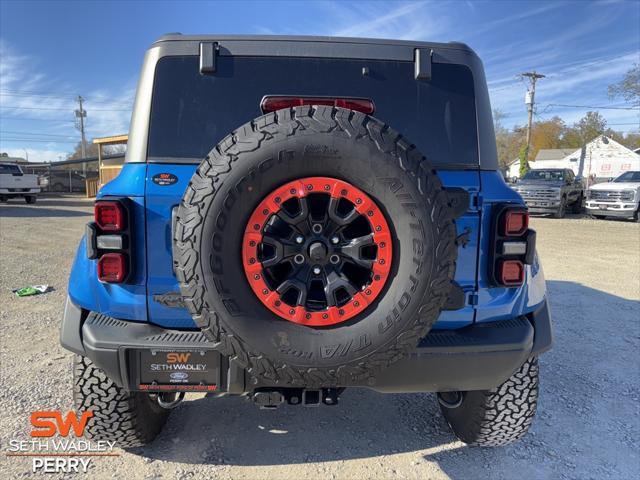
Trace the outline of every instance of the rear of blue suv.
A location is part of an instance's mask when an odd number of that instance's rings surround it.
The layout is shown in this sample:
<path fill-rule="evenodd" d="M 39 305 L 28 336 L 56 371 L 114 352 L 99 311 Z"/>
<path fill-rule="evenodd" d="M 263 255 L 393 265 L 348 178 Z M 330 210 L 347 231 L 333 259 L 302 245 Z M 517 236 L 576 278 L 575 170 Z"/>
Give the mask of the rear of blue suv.
<path fill-rule="evenodd" d="M 534 417 L 538 391 L 537 356 L 551 347 L 552 335 L 543 274 L 535 250 L 535 232 L 528 227 L 528 213 L 522 199 L 505 184 L 498 170 L 489 100 L 481 62 L 466 45 L 311 37 L 197 36 L 170 35 L 160 39 L 147 51 L 137 92 L 125 165 L 118 177 L 101 188 L 72 269 L 61 335 L 62 345 L 77 354 L 74 372 L 76 406 L 95 412 L 86 429 L 93 438 L 115 440 L 124 448 L 148 443 L 159 433 L 171 409 L 189 392 L 247 396 L 263 409 L 289 405 L 336 405 L 345 388 L 360 387 L 385 392 L 436 392 L 443 413 L 458 438 L 472 445 L 503 445 L 524 436 Z"/>

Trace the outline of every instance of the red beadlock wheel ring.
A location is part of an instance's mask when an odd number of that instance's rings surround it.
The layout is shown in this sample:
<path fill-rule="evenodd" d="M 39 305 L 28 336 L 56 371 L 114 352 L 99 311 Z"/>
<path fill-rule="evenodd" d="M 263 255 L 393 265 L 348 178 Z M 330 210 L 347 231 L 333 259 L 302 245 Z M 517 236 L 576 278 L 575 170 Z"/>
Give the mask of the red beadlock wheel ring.
<path fill-rule="evenodd" d="M 292 181 L 271 192 L 254 210 L 246 226 L 242 246 L 242 261 L 247 280 L 258 299 L 272 312 L 285 320 L 308 326 L 327 326 L 337 324 L 352 318 L 366 309 L 381 293 L 388 279 L 392 261 L 392 240 L 389 226 L 382 212 L 372 199 L 361 190 L 347 182 L 330 177 L 309 177 Z M 266 246 L 275 241 L 264 231 L 275 214 L 292 225 L 293 238 L 278 239 L 280 251 L 285 251 L 280 262 L 288 262 L 298 277 L 285 279 L 285 283 L 300 285 L 299 277 L 309 271 L 304 297 L 306 302 L 310 281 L 323 282 L 327 308 L 307 308 L 307 304 L 299 301 L 304 292 L 299 288 L 296 305 L 290 305 L 282 298 L 287 291 L 278 292 L 284 283 L 273 289 L 265 277 L 272 271 L 263 264 L 275 261 L 260 257 Z M 311 200 L 321 198 L 310 194 L 328 194 L 326 222 L 318 224 L 304 208 Z M 348 238 L 344 230 L 356 220 L 362 225 L 358 217 L 368 220 L 370 233 L 356 238 Z M 369 278 L 362 284 L 355 282 L 345 272 L 347 263 L 371 270 Z M 300 206 L 299 218 L 293 219 L 283 206 L 286 201 L 297 198 Z M 338 204 L 348 206 L 350 202 L 352 210 L 342 216 L 338 216 Z M 337 290 L 350 294 L 349 298 L 336 302 Z M 368 252 L 375 251 L 375 255 L 364 257 L 363 247 L 369 248 Z M 321 274 L 312 273 L 321 269 Z M 323 225 L 321 231 L 316 225 Z"/>

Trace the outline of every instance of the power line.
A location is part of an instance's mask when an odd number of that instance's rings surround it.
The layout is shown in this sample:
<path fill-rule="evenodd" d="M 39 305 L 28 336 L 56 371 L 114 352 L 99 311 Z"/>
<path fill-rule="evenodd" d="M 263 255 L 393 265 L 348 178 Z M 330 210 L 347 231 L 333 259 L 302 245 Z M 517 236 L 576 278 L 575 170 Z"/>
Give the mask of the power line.
<path fill-rule="evenodd" d="M 33 121 L 45 121 L 49 122 L 68 123 L 76 123 L 72 120 L 69 120 L 69 118 L 61 119 L 63 118 L 42 118 L 26 117 L 22 117 L 2 115 L 0 118 L 0 122 L 7 120 L 12 121 L 16 120 Z"/>
<path fill-rule="evenodd" d="M 26 91 L 10 90 L 0 90 L 0 96 L 17 97 L 35 97 L 65 99 L 75 98 L 77 96 L 74 94 L 66 94 L 44 93 Z M 132 105 L 133 102 L 114 102 L 107 100 L 103 100 L 91 99 L 89 98 L 85 100 L 90 103 L 94 103 L 114 105 Z"/>
<path fill-rule="evenodd" d="M 577 105 L 560 104 L 551 103 L 544 106 L 546 107 L 555 107 L 578 108 L 586 108 L 607 110 L 640 110 L 640 108 L 636 107 L 629 107 L 599 106 Z"/>
<path fill-rule="evenodd" d="M 51 143 L 65 143 L 76 144 L 80 142 L 67 140 L 48 139 L 44 139 L 22 138 L 6 138 L 4 137 L 0 139 L 1 142 L 28 142 Z"/>
<path fill-rule="evenodd" d="M 39 110 L 62 111 L 67 111 L 71 109 L 67 108 L 42 107 L 30 107 L 8 106 L 1 106 L 0 104 L 0 109 L 16 109 L 35 110 Z M 105 112 L 130 112 L 132 109 L 92 109 L 92 111 Z"/>
<path fill-rule="evenodd" d="M 75 138 L 74 136 L 70 135 L 55 134 L 43 133 L 14 131 L 6 130 L 0 130 L 0 134 L 3 133 L 7 134 L 6 133 L 14 135 L 25 135 L 44 136 L 42 137 L 49 136 L 56 137 Z"/>

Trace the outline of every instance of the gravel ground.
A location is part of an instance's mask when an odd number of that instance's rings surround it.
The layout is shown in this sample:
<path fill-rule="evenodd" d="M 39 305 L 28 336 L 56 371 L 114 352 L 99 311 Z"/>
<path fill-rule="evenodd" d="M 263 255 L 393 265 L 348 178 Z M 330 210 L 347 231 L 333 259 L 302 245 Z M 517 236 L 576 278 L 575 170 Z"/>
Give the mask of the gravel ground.
<path fill-rule="evenodd" d="M 116 457 L 94 459 L 90 478 L 332 478 L 617 478 L 639 478 L 640 464 L 637 442 L 640 432 L 639 392 L 640 300 L 640 224 L 620 221 L 596 221 L 575 216 L 562 220 L 536 218 L 531 222 L 538 233 L 538 248 L 545 269 L 555 324 L 555 349 L 541 357 L 541 394 L 538 413 L 530 434 L 518 444 L 498 449 L 469 448 L 454 439 L 443 419 L 432 395 L 384 395 L 364 390 L 346 391 L 339 406 L 313 409 L 286 407 L 273 411 L 261 411 L 241 398 L 210 399 L 195 395 L 174 412 L 165 431 L 152 446 Z M 29 439 L 29 414 L 35 410 L 71 408 L 71 354 L 58 346 L 58 332 L 69 270 L 85 223 L 91 216 L 91 203 L 79 198 L 41 198 L 35 206 L 16 201 L 0 205 L 0 313 L 1 337 L 0 444 L 3 478 L 30 476 L 31 460 L 5 457 L 9 439 Z M 39 297 L 15 298 L 10 289 L 45 282 L 55 290 Z"/>

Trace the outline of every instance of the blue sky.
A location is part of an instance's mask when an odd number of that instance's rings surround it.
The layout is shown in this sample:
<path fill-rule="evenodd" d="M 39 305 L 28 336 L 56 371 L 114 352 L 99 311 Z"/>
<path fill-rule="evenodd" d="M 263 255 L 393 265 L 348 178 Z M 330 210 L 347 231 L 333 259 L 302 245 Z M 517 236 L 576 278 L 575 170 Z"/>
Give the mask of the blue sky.
<path fill-rule="evenodd" d="M 606 88 L 640 60 L 640 1 L 498 1 L 494 2 L 450 1 L 398 2 L 391 1 L 353 2 L 326 1 L 180 2 L 12 1 L 0 0 L 0 150 L 24 157 L 26 148 L 32 161 L 50 161 L 66 157 L 79 137 L 72 118 L 77 93 L 86 98 L 88 137 L 126 132 L 139 69 L 145 49 L 160 35 L 167 32 L 204 33 L 309 34 L 442 41 L 460 40 L 472 46 L 484 60 L 493 106 L 506 113 L 505 125 L 523 124 L 526 120 L 524 101 L 525 84 L 515 76 L 520 72 L 534 69 L 548 75 L 537 88 L 538 119 L 559 115 L 569 124 L 580 118 L 589 109 L 554 106 L 550 104 L 625 107 L 624 102 L 607 98 Z M 605 109 L 600 111 L 614 129 L 637 132 L 640 120 L 637 110 Z"/>

